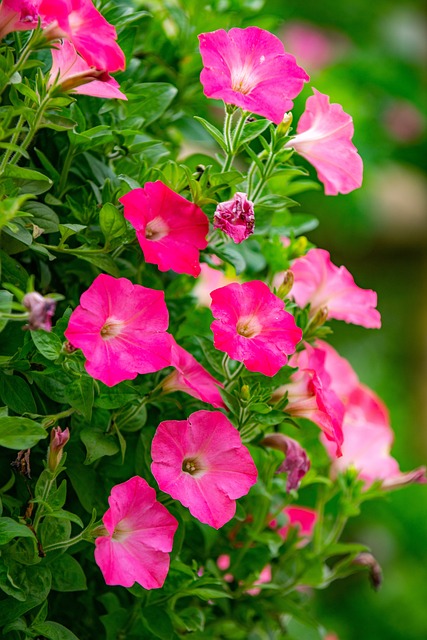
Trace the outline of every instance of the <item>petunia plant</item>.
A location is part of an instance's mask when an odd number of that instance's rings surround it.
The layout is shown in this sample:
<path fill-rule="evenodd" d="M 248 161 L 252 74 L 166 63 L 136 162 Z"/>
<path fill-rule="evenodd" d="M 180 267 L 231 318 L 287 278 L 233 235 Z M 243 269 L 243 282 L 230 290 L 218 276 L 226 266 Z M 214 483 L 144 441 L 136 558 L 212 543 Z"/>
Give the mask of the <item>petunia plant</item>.
<path fill-rule="evenodd" d="M 386 407 L 328 342 L 330 318 L 376 330 L 382 324 L 375 291 L 359 288 L 347 268 L 334 266 L 328 251 L 316 247 L 303 235 L 318 224 L 311 214 L 294 214 L 299 192 L 318 186 L 299 163 L 299 155 L 312 164 L 327 195 L 345 194 L 362 186 L 362 160 L 353 143 L 352 117 L 315 88 L 294 131 L 292 109 L 309 76 L 278 36 L 258 27 L 219 29 L 198 35 L 190 28 L 171 67 L 180 12 L 166 16 L 153 4 L 151 16 L 126 2 L 93 4 L 92 0 L 3 0 L 0 6 L 0 195 L 1 265 L 0 322 L 0 627 L 3 638 L 69 640 L 77 638 L 291 638 L 296 620 L 316 639 L 327 638 L 327 629 L 308 611 L 308 593 L 357 571 L 381 572 L 368 547 L 346 537 L 346 522 L 359 513 L 362 503 L 403 485 L 426 482 L 425 467 L 403 473 L 391 453 L 393 434 Z M 158 54 L 145 49 L 145 39 L 160 34 Z"/>

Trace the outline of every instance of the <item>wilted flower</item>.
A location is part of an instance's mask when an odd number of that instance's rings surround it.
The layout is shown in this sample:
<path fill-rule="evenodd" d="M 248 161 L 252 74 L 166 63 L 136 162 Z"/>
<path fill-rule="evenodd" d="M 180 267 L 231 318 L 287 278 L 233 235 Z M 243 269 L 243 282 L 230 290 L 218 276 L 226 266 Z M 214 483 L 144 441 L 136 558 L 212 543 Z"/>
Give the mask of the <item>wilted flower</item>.
<path fill-rule="evenodd" d="M 50 442 L 48 454 L 48 467 L 53 473 L 57 468 L 58 466 L 63 454 L 63 450 L 70 437 L 70 433 L 67 427 L 64 431 L 59 427 L 55 427 L 51 430 L 50 437 Z"/>
<path fill-rule="evenodd" d="M 171 344 L 170 335 L 166 333 L 169 318 L 163 292 L 132 284 L 127 278 L 116 278 L 102 273 L 94 281 L 87 291 L 82 294 L 79 305 L 71 315 L 68 326 L 64 334 L 73 346 L 81 349 L 87 359 L 85 367 L 89 375 L 104 382 L 107 386 L 112 386 L 124 380 L 134 379 L 138 373 L 152 373 L 169 365 Z"/>
<path fill-rule="evenodd" d="M 172 190 L 160 181 L 146 183 L 143 189 L 139 188 L 131 191 L 118 200 L 124 205 L 124 216 L 134 227 L 146 262 L 157 265 L 162 272 L 171 269 L 178 273 L 184 273 L 197 277 L 200 273 L 199 251 L 206 248 L 208 244 L 206 238 L 209 228 L 208 219 L 201 209 Z"/>
<path fill-rule="evenodd" d="M 103 574 L 106 584 L 130 587 L 136 582 L 146 589 L 162 588 L 169 569 L 170 560 L 169 553 L 172 549 L 174 535 L 178 526 L 178 522 L 161 503 L 156 500 L 156 493 L 142 477 L 136 476 L 113 487 L 108 500 L 110 507 L 103 516 L 103 522 L 108 535 L 96 538 L 95 560 Z"/>
<path fill-rule="evenodd" d="M 240 434 L 222 413 L 201 410 L 191 414 L 187 420 L 171 420 L 160 423 L 153 439 L 151 453 L 153 461 L 151 470 L 161 490 L 167 493 L 189 508 L 191 514 L 202 522 L 219 529 L 234 516 L 236 509 L 236 499 L 246 495 L 257 478 L 257 470 L 248 450 L 241 442 Z"/>
<path fill-rule="evenodd" d="M 281 433 L 267 434 L 261 442 L 262 445 L 282 451 L 285 455 L 285 459 L 279 467 L 276 473 L 288 473 L 286 487 L 286 491 L 289 492 L 294 489 L 298 489 L 303 478 L 310 468 L 310 461 L 305 450 L 297 441 Z"/>
<path fill-rule="evenodd" d="M 50 331 L 52 327 L 52 318 L 55 312 L 56 302 L 54 299 L 48 297 L 44 297 L 37 292 L 30 292 L 23 297 L 22 304 L 29 310 L 28 323 L 26 328 L 33 330 L 42 329 L 46 331 Z"/>
<path fill-rule="evenodd" d="M 355 284 L 353 276 L 344 266 L 338 267 L 332 263 L 329 252 L 324 249 L 310 249 L 306 255 L 295 260 L 292 264 L 291 269 L 294 275 L 294 282 L 290 295 L 301 309 L 310 303 L 310 314 L 313 316 L 326 307 L 328 317 L 369 328 L 381 328 L 381 316 L 376 308 L 377 302 L 377 294 L 372 290 L 362 289 Z"/>
<path fill-rule="evenodd" d="M 316 168 L 320 182 L 324 182 L 326 195 L 346 194 L 361 186 L 363 177 L 363 162 L 351 140 L 354 133 L 353 122 L 351 116 L 345 113 L 339 104 L 329 104 L 329 97 L 313 89 L 314 95 L 308 98 L 305 110 L 298 123 L 296 136 L 285 145 L 286 148 L 293 148 Z"/>
<path fill-rule="evenodd" d="M 364 552 L 357 555 L 352 564 L 361 566 L 369 568 L 369 576 L 373 587 L 376 591 L 381 587 L 382 581 L 382 570 L 380 565 L 373 555 L 367 552 Z"/>
<path fill-rule="evenodd" d="M 255 220 L 253 203 L 247 199 L 247 194 L 237 191 L 231 200 L 219 203 L 214 214 L 214 218 L 213 223 L 215 228 L 222 230 L 227 235 L 236 243 L 240 243 L 249 237 L 254 231 Z"/>
<path fill-rule="evenodd" d="M 245 29 L 233 28 L 228 31 L 220 30 L 199 35 L 200 51 L 204 66 L 200 78 L 204 88 L 204 93 L 208 98 L 219 99 L 226 103 L 263 116 L 278 124 L 282 121 L 284 114 L 293 107 L 292 99 L 298 95 L 309 78 L 305 71 L 297 65 L 294 57 L 286 52 L 282 43 L 275 35 L 257 27 L 249 27 Z"/>
<path fill-rule="evenodd" d="M 240 284 L 234 283 L 213 291 L 211 295 L 212 301 L 211 310 L 216 319 L 211 326 L 214 336 L 214 347 L 225 352 L 233 359 L 244 363 L 248 370 L 262 373 L 268 376 L 274 376 L 287 362 L 288 356 L 294 352 L 297 344 L 302 339 L 302 331 L 296 325 L 293 316 L 284 309 L 283 301 L 273 294 L 265 283 L 257 280 Z"/>

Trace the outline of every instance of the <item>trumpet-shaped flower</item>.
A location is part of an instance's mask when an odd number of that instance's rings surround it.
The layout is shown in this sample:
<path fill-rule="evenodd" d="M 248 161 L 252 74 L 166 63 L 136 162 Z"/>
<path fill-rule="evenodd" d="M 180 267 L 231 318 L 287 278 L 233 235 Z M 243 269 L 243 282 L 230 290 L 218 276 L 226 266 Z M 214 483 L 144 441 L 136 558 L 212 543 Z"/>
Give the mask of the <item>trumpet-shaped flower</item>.
<path fill-rule="evenodd" d="M 146 183 L 143 189 L 139 188 L 133 190 L 119 199 L 124 206 L 124 216 L 136 230 L 138 240 L 147 263 L 156 264 L 162 272 L 171 269 L 178 273 L 184 273 L 197 277 L 200 273 L 199 250 L 206 248 L 208 244 L 206 238 L 209 228 L 208 219 L 201 209 L 172 190 L 160 181 Z"/>
<path fill-rule="evenodd" d="M 380 328 L 381 324 L 380 314 L 376 308 L 377 300 L 377 294 L 372 290 L 362 289 L 355 284 L 353 277 L 344 266 L 338 267 L 332 263 L 328 252 L 322 249 L 311 249 L 305 256 L 296 259 L 291 267 L 294 277 L 294 282 L 290 295 L 301 309 L 310 303 L 310 312 L 312 316 L 326 308 L 328 317 L 369 328 Z"/>
<path fill-rule="evenodd" d="M 129 280 L 101 274 L 94 281 L 87 291 L 82 294 L 79 305 L 72 313 L 64 335 L 74 347 L 81 349 L 87 359 L 85 366 L 89 375 L 104 382 L 107 386 L 112 386 L 124 380 L 134 379 L 138 373 L 149 373 L 157 371 L 170 364 L 171 336 L 165 332 L 168 326 L 168 315 L 163 292 L 132 284 Z"/>
<path fill-rule="evenodd" d="M 257 27 L 249 27 L 245 29 L 233 28 L 227 32 L 221 29 L 216 31 L 199 35 L 200 51 L 204 66 L 200 77 L 206 97 L 222 100 L 226 103 L 263 116 L 278 124 L 282 121 L 284 114 L 294 106 L 292 100 L 300 93 L 304 83 L 310 79 L 305 71 L 297 65 L 294 57 L 286 52 L 282 43 L 275 35 Z"/>
<path fill-rule="evenodd" d="M 161 422 L 153 439 L 151 452 L 153 461 L 151 468 L 161 490 L 167 493 L 189 508 L 191 514 L 202 522 L 219 529 L 234 516 L 236 508 L 236 499 L 246 495 L 252 485 L 256 483 L 257 473 L 255 465 L 246 447 L 242 443 L 239 433 L 222 412 L 211 412 L 202 410 L 191 414 L 187 420 Z"/>
<path fill-rule="evenodd" d="M 156 492 L 138 475 L 113 487 L 108 501 L 110 506 L 102 518 L 107 535 L 96 538 L 95 560 L 103 574 L 106 584 L 130 587 L 136 582 L 146 589 L 161 588 L 168 573 L 170 561 L 169 553 L 172 549 L 174 535 L 179 523 L 156 498 Z"/>
<path fill-rule="evenodd" d="M 231 200 L 219 203 L 214 214 L 214 227 L 220 229 L 236 243 L 241 243 L 253 233 L 255 223 L 253 203 L 247 199 L 247 194 L 237 191 Z"/>
<path fill-rule="evenodd" d="M 222 383 L 217 380 L 188 352 L 176 343 L 172 337 L 171 350 L 171 357 L 170 364 L 176 369 L 162 381 L 162 387 L 165 392 L 181 391 L 188 394 L 193 397 L 210 404 L 216 408 L 225 408 L 225 404 L 222 400 L 218 387 L 223 387 Z"/>
<path fill-rule="evenodd" d="M 302 331 L 296 325 L 293 316 L 284 309 L 283 301 L 273 294 L 265 283 L 258 280 L 241 284 L 234 283 L 213 291 L 211 295 L 212 301 L 211 310 L 216 319 L 211 326 L 214 336 L 214 347 L 225 352 L 233 359 L 244 363 L 248 370 L 262 373 L 268 376 L 274 376 L 287 362 L 288 356 L 294 352 L 297 344 L 302 339 Z"/>
<path fill-rule="evenodd" d="M 326 195 L 346 194 L 361 186 L 363 177 L 363 162 L 351 140 L 354 133 L 353 122 L 351 116 L 345 113 L 339 104 L 329 104 L 329 97 L 313 89 L 314 95 L 309 97 L 306 104 L 306 108 L 298 123 L 296 136 L 284 146 L 288 148 L 293 148 L 316 168 L 320 181 L 324 183 Z"/>
<path fill-rule="evenodd" d="M 39 12 L 48 39 L 66 38 L 72 42 L 77 50 L 89 65 L 101 70 L 109 72 L 113 72 L 125 69 L 125 55 L 117 43 L 117 35 L 115 27 L 106 21 L 93 4 L 92 0 L 40 0 Z"/>
<path fill-rule="evenodd" d="M 120 90 L 118 82 L 108 74 L 108 72 L 100 71 L 88 65 L 86 61 L 78 54 L 73 44 L 67 40 L 63 40 L 55 45 L 52 49 L 52 66 L 49 75 L 49 85 L 56 81 L 63 91 L 73 91 L 74 93 L 103 98 L 113 98 L 127 100 L 127 97 Z"/>

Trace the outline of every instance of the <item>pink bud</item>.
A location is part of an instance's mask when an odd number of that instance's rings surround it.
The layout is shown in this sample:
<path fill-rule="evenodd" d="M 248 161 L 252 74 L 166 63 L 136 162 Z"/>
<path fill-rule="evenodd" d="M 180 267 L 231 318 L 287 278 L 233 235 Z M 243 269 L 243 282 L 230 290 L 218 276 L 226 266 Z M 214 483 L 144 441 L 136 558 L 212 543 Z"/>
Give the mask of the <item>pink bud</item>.
<path fill-rule="evenodd" d="M 214 215 L 214 227 L 220 229 L 225 233 L 236 243 L 240 243 L 249 237 L 253 233 L 255 223 L 253 203 L 247 199 L 246 193 L 237 192 L 230 201 L 219 203 Z"/>
<path fill-rule="evenodd" d="M 54 314 L 56 306 L 56 301 L 48 297 L 44 297 L 37 292 L 26 293 L 21 303 L 29 310 L 28 323 L 26 328 L 33 330 L 42 329 L 46 331 L 51 331 L 51 319 Z"/>
<path fill-rule="evenodd" d="M 286 487 L 286 491 L 289 492 L 293 489 L 298 489 L 301 481 L 310 468 L 310 461 L 307 456 L 306 452 L 296 440 L 279 433 L 266 435 L 260 444 L 277 449 L 283 452 L 286 456 L 276 473 L 288 473 Z"/>
<path fill-rule="evenodd" d="M 70 437 L 70 433 L 68 427 L 64 431 L 59 427 L 55 427 L 51 430 L 50 437 L 50 443 L 48 455 L 48 468 L 53 472 L 56 470 L 62 457 L 63 451 L 64 446 L 68 441 Z"/>

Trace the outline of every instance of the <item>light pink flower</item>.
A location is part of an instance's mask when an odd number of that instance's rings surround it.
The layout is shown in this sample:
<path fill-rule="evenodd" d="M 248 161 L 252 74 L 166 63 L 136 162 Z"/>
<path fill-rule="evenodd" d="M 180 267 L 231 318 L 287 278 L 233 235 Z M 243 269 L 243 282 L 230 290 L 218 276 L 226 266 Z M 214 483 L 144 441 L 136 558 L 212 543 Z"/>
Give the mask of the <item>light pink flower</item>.
<path fill-rule="evenodd" d="M 293 316 L 284 309 L 283 301 L 273 294 L 265 283 L 258 281 L 231 284 L 211 292 L 212 303 L 211 308 L 213 315 L 216 319 L 211 326 L 214 336 L 214 346 L 221 351 L 225 351 L 232 359 L 243 362 L 248 370 L 262 373 L 268 376 L 274 376 L 287 362 L 287 356 L 293 353 L 297 344 L 302 339 L 302 331 L 296 325 Z"/>
<path fill-rule="evenodd" d="M 350 395 L 359 384 L 359 378 L 348 361 L 344 357 L 340 356 L 336 350 L 327 342 L 320 340 L 316 340 L 315 345 L 317 352 L 323 352 L 324 356 L 323 365 L 324 363 L 324 371 L 328 378 L 326 383 L 346 406 Z"/>
<path fill-rule="evenodd" d="M 222 100 L 226 103 L 263 116 L 278 124 L 282 121 L 284 114 L 293 107 L 292 99 L 298 95 L 309 78 L 305 71 L 297 65 L 294 57 L 286 52 L 282 43 L 275 35 L 257 27 L 249 27 L 245 29 L 233 28 L 227 32 L 221 29 L 216 31 L 199 35 L 200 51 L 204 66 L 200 78 L 204 88 L 205 95 L 209 98 Z"/>
<path fill-rule="evenodd" d="M 226 571 L 229 569 L 230 565 L 230 556 L 227 554 L 221 554 L 217 559 L 216 563 L 218 567 L 221 571 Z"/>
<path fill-rule="evenodd" d="M 108 501 L 110 506 L 103 517 L 103 522 L 108 535 L 96 538 L 95 560 L 103 574 L 106 584 L 130 587 L 136 582 L 146 589 L 161 588 L 168 573 L 170 561 L 169 553 L 172 549 L 174 535 L 179 523 L 156 498 L 156 492 L 138 475 L 126 481 L 113 487 Z"/>
<path fill-rule="evenodd" d="M 286 22 L 283 31 L 283 38 L 288 48 L 305 68 L 309 70 L 318 71 L 330 65 L 345 52 L 349 45 L 347 38 L 341 33 L 320 28 L 316 25 L 307 22 L 297 21 Z"/>
<path fill-rule="evenodd" d="M 153 461 L 151 468 L 161 490 L 167 493 L 189 508 L 191 514 L 202 522 L 219 529 L 234 516 L 236 508 L 235 500 L 247 494 L 251 486 L 256 483 L 257 471 L 248 450 L 241 442 L 240 434 L 222 413 L 201 410 L 191 414 L 187 420 L 175 421 L 165 421 L 160 424 L 153 439 L 151 452 Z"/>
<path fill-rule="evenodd" d="M 261 589 L 256 585 L 269 584 L 272 580 L 272 574 L 271 565 L 267 564 L 261 571 L 258 578 L 254 582 L 252 588 L 246 590 L 246 593 L 252 596 L 256 596 L 261 593 Z"/>
<path fill-rule="evenodd" d="M 41 0 L 2 0 L 0 7 L 0 39 L 4 37 L 9 33 L 16 31 L 22 31 L 31 30 L 37 27 L 39 14 L 38 8 Z"/>
<path fill-rule="evenodd" d="M 222 230 L 227 235 L 236 243 L 241 243 L 253 233 L 255 224 L 254 210 L 253 203 L 247 199 L 247 194 L 240 192 L 236 192 L 231 200 L 219 203 L 214 214 L 214 218 L 213 223 L 215 228 Z"/>
<path fill-rule="evenodd" d="M 310 469 L 311 464 L 306 452 L 300 444 L 295 440 L 280 433 L 273 433 L 265 436 L 261 442 L 262 445 L 282 451 L 285 455 L 285 459 L 275 473 L 288 473 L 286 488 L 287 492 L 299 488 L 302 479 Z"/>
<path fill-rule="evenodd" d="M 344 442 L 342 448 L 342 458 L 333 461 L 331 470 L 333 475 L 352 467 L 359 472 L 359 478 L 363 480 L 366 489 L 375 481 L 382 481 L 382 487 L 386 489 L 396 488 L 411 483 L 423 483 L 427 482 L 425 466 L 406 473 L 401 473 L 397 462 L 390 454 L 394 436 L 389 420 L 387 408 L 374 392 L 364 385 L 360 384 L 352 392 L 349 397 L 343 424 Z M 322 438 L 323 443 L 328 453 L 331 457 L 330 443 Z"/>
<path fill-rule="evenodd" d="M 73 346 L 81 349 L 87 359 L 85 366 L 89 375 L 104 382 L 107 386 L 112 386 L 124 380 L 134 379 L 138 373 L 149 373 L 157 371 L 169 365 L 170 361 L 170 335 L 165 332 L 168 326 L 168 313 L 164 300 L 164 293 L 138 285 L 134 285 L 125 278 L 116 278 L 101 273 L 94 281 L 87 291 L 82 294 L 79 305 L 71 315 L 67 330 L 63 333 Z"/>
<path fill-rule="evenodd" d="M 211 301 L 210 295 L 212 291 L 219 288 L 235 282 L 239 282 L 239 277 L 227 277 L 222 270 L 213 268 L 206 263 L 201 263 L 201 272 L 197 280 L 192 293 L 197 299 L 199 305 L 203 306 L 210 307 Z"/>
<path fill-rule="evenodd" d="M 310 302 L 310 314 L 313 316 L 326 307 L 328 317 L 340 320 L 369 328 L 380 328 L 381 324 L 380 314 L 376 308 L 377 300 L 377 294 L 372 290 L 362 289 L 355 284 L 353 277 L 344 266 L 338 267 L 332 263 L 328 252 L 322 249 L 311 249 L 305 256 L 296 259 L 292 264 L 291 269 L 294 275 L 294 283 L 289 295 L 294 299 L 298 306 L 303 308 Z"/>
<path fill-rule="evenodd" d="M 311 538 L 313 534 L 315 525 L 317 521 L 317 512 L 311 508 L 305 507 L 289 507 L 291 506 L 283 508 L 283 513 L 287 516 L 288 524 L 277 529 L 277 533 L 284 539 L 288 537 L 289 528 L 293 527 L 298 529 L 298 534 L 301 538 L 305 539 L 305 543 L 307 543 L 309 538 Z M 270 526 L 274 529 L 277 524 L 274 520 L 270 522 Z"/>
<path fill-rule="evenodd" d="M 342 423 L 344 412 L 344 405 L 334 391 L 331 383 L 331 379 L 325 368 L 326 354 L 321 350 L 306 344 L 305 349 L 293 355 L 288 364 L 298 369 L 291 376 L 290 381 L 273 392 L 272 401 L 276 402 L 286 394 L 288 402 L 283 410 L 294 417 L 309 419 L 322 429 L 328 439 L 333 442 L 336 449 L 336 456 L 340 455 L 340 448 L 343 442 Z"/>
<path fill-rule="evenodd" d="M 29 310 L 28 320 L 28 324 L 25 328 L 32 330 L 41 329 L 50 332 L 52 327 L 52 318 L 55 312 L 56 306 L 56 302 L 54 299 L 47 297 L 43 297 L 40 293 L 33 291 L 25 295 L 22 300 L 23 306 Z"/>
<path fill-rule="evenodd" d="M 353 122 L 351 116 L 345 113 L 339 104 L 329 104 L 329 97 L 313 89 L 314 95 L 308 98 L 305 111 L 298 122 L 297 135 L 284 146 L 294 149 L 315 167 L 320 181 L 324 183 L 326 195 L 346 194 L 361 186 L 363 177 L 363 162 L 351 140 L 354 133 Z"/>
<path fill-rule="evenodd" d="M 217 380 L 188 352 L 180 346 L 171 337 L 171 357 L 170 364 L 176 369 L 162 381 L 162 389 L 167 393 L 175 391 L 181 391 L 188 394 L 193 397 L 210 404 L 216 408 L 226 408 L 218 388 L 224 385 Z"/>
<path fill-rule="evenodd" d="M 115 27 L 107 22 L 95 7 L 92 0 L 41 0 L 39 9 L 46 35 L 49 39 L 66 38 L 72 42 L 80 55 L 84 58 L 88 65 L 111 73 L 125 68 L 125 55 L 117 43 L 117 35 Z"/>
<path fill-rule="evenodd" d="M 162 272 L 171 269 L 178 273 L 184 273 L 197 277 L 200 273 L 199 250 L 206 248 L 208 244 L 206 238 L 209 228 L 208 219 L 201 209 L 172 190 L 160 181 L 146 183 L 143 189 L 135 189 L 118 199 L 124 206 L 124 216 L 136 230 L 138 240 L 147 263 L 156 264 Z"/>
<path fill-rule="evenodd" d="M 114 98 L 126 100 L 128 99 L 120 90 L 118 82 L 105 71 L 101 71 L 89 66 L 85 60 L 78 54 L 73 44 L 66 39 L 55 44 L 52 50 L 52 65 L 49 75 L 48 85 L 54 84 L 55 80 L 64 92 L 71 91 L 78 94 L 88 95 L 103 98 Z"/>

